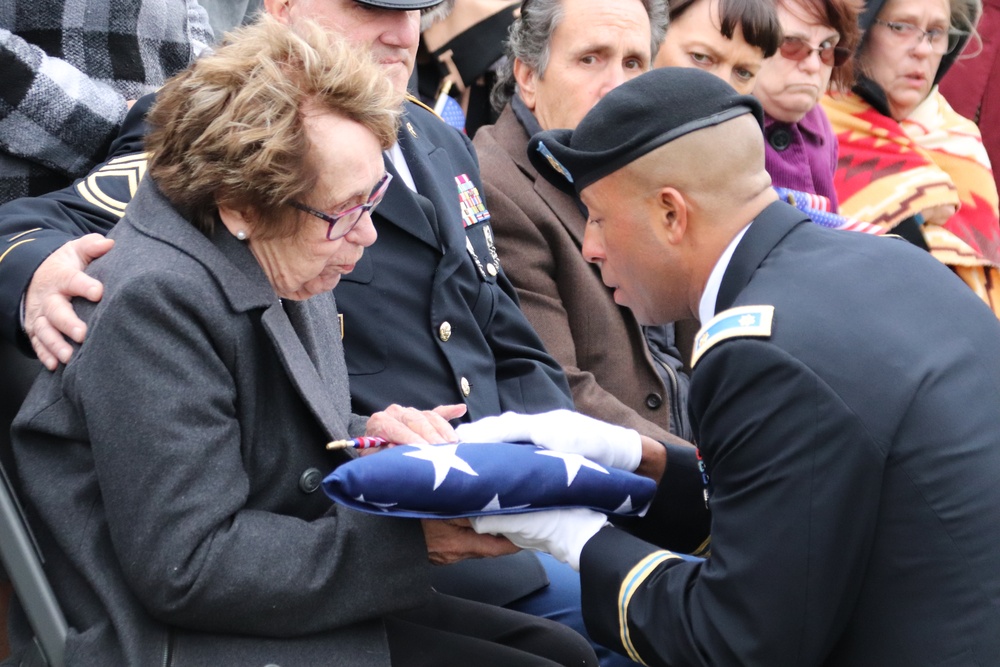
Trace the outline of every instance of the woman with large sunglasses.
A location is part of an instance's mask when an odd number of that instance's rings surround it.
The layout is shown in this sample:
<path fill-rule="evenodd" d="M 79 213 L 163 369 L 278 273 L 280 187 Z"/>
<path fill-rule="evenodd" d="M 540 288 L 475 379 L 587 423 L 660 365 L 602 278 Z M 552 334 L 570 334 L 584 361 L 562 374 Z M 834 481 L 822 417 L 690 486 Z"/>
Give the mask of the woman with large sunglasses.
<path fill-rule="evenodd" d="M 871 0 L 860 17 L 863 38 L 857 53 L 860 76 L 852 91 L 831 94 L 821 101 L 839 140 L 839 159 L 834 181 L 842 213 L 874 223 L 923 247 L 950 267 L 1000 316 L 1000 222 L 997 189 L 977 125 L 955 112 L 936 87 L 963 48 L 972 27 L 970 0 Z"/>
<path fill-rule="evenodd" d="M 818 196 L 830 212 L 837 212 L 837 199 L 832 179 L 837 165 L 837 141 L 819 101 L 832 82 L 839 87 L 849 87 L 852 77 L 852 50 L 861 35 L 857 23 L 862 6 L 861 0 L 777 0 L 776 7 L 783 34 L 778 52 L 763 63 L 753 93 L 761 102 L 765 112 L 766 168 L 776 187 Z M 814 208 L 822 205 L 814 201 Z"/>

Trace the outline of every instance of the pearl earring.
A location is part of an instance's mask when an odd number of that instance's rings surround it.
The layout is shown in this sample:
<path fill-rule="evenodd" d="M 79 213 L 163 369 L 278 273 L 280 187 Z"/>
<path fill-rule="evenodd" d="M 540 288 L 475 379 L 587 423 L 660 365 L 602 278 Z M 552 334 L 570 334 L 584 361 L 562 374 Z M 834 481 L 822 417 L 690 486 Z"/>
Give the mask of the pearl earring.
<path fill-rule="evenodd" d="M 241 241 L 245 241 L 246 240 L 248 235 L 247 235 L 246 231 L 241 229 L 242 230 L 237 231 L 236 236 L 237 239 Z"/>

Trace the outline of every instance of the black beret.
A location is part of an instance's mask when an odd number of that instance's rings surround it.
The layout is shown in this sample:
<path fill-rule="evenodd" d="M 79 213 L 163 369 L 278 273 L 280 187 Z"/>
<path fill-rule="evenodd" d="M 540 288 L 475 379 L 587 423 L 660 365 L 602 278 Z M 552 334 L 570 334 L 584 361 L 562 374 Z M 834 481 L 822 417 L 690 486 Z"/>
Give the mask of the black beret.
<path fill-rule="evenodd" d="M 720 78 L 696 68 L 663 67 L 647 72 L 613 89 L 590 110 L 574 130 L 561 129 L 541 131 L 531 138 L 528 149 L 529 159 L 542 176 L 559 188 L 571 194 L 614 172 L 653 150 L 685 134 L 721 123 L 744 114 L 752 113 L 763 129 L 763 110 L 757 98 L 739 94 Z"/>

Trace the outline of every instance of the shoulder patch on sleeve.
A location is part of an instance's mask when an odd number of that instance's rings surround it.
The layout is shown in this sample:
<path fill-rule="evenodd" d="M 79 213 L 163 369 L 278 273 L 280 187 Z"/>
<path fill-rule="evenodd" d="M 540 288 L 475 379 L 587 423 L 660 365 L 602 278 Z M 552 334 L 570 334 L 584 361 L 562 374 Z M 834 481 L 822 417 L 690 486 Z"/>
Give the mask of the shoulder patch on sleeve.
<path fill-rule="evenodd" d="M 124 215 L 125 208 L 137 190 L 139 183 L 145 175 L 147 166 L 148 153 L 137 153 L 113 159 L 77 183 L 76 188 L 81 197 L 87 202 L 120 218 Z"/>
<path fill-rule="evenodd" d="M 745 306 L 728 309 L 718 314 L 699 330 L 695 338 L 694 347 L 692 354 L 691 367 L 694 368 L 702 355 L 718 342 L 732 338 L 741 337 L 754 337 L 769 338 L 771 334 L 774 312 L 774 307 L 769 305 Z"/>

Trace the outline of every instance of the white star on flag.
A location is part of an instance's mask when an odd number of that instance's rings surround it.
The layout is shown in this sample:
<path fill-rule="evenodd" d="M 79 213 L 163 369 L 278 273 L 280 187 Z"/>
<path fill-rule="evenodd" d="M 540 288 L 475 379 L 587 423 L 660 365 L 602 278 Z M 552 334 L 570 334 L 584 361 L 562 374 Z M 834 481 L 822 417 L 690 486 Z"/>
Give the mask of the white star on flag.
<path fill-rule="evenodd" d="M 363 494 L 357 496 L 356 500 L 361 503 L 366 503 L 372 505 L 381 509 L 389 509 L 397 505 L 397 503 L 378 503 L 371 501 L 365 499 Z"/>
<path fill-rule="evenodd" d="M 631 501 L 631 496 L 627 496 L 625 500 L 615 511 L 615 513 L 628 514 L 633 512 L 634 508 Z"/>
<path fill-rule="evenodd" d="M 435 482 L 433 488 L 435 491 L 443 482 L 450 470 L 455 469 L 472 476 L 479 476 L 465 460 L 459 457 L 456 452 L 459 444 L 443 445 L 432 445 L 414 444 L 410 445 L 419 451 L 407 452 L 405 456 L 411 457 L 428 461 L 433 464 L 435 472 Z"/>
<path fill-rule="evenodd" d="M 567 483 L 567 487 L 572 484 L 581 467 L 585 467 L 590 468 L 604 474 L 609 474 L 607 470 L 598 464 L 578 454 L 568 453 L 549 450 L 538 450 L 536 454 L 562 459 L 565 465 L 568 479 Z"/>
<path fill-rule="evenodd" d="M 489 503 L 481 509 L 484 512 L 488 512 L 501 510 L 502 508 L 500 504 L 498 494 L 495 494 Z"/>
<path fill-rule="evenodd" d="M 496 493 L 489 503 L 482 508 L 481 512 L 485 513 L 490 512 L 497 512 L 501 510 L 512 510 L 529 508 L 532 505 L 528 504 L 505 508 L 501 506 L 499 499 L 499 495 Z"/>

